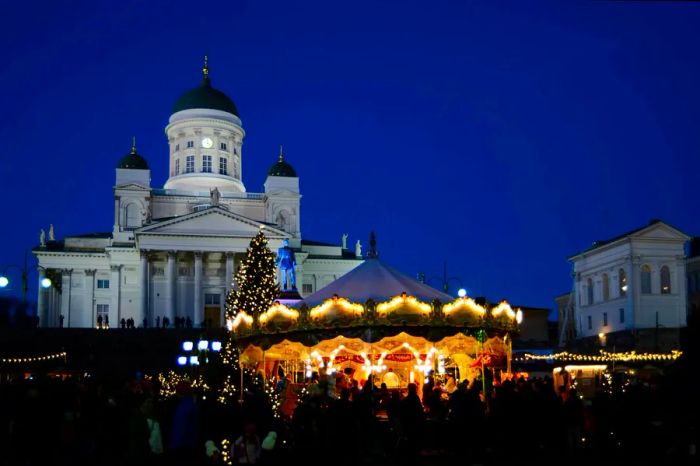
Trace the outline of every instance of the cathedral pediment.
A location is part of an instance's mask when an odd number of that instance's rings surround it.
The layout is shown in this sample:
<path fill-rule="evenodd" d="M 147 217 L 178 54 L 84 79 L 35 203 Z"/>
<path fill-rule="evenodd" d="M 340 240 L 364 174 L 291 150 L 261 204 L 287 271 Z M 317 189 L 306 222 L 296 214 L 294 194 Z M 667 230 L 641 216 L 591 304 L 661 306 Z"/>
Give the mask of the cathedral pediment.
<path fill-rule="evenodd" d="M 636 239 L 667 240 L 681 240 L 686 241 L 690 239 L 690 237 L 681 231 L 663 222 L 655 222 L 630 236 Z"/>
<path fill-rule="evenodd" d="M 123 184 L 114 186 L 115 191 L 116 190 L 129 190 L 146 191 L 150 191 L 150 188 L 138 184 L 132 183 L 125 183 L 127 184 Z"/>
<path fill-rule="evenodd" d="M 137 236 L 155 235 L 178 236 L 206 236 L 229 237 L 242 237 L 249 238 L 256 235 L 263 223 L 226 210 L 220 207 L 213 206 L 204 210 L 157 222 L 141 228 L 135 232 Z M 265 231 L 267 238 L 291 238 L 289 234 L 277 228 L 264 224 Z"/>

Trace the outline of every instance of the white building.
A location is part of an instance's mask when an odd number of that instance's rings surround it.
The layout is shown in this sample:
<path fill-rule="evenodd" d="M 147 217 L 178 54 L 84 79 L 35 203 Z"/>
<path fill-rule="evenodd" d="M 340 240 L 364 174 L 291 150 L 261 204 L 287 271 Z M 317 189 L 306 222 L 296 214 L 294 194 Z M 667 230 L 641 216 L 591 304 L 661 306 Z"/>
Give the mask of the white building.
<path fill-rule="evenodd" d="M 138 327 L 146 320 L 150 326 L 163 317 L 189 317 L 197 325 L 206 320 L 215 326 L 222 325 L 226 294 L 232 285 L 232 278 L 253 236 L 263 227 L 273 252 L 287 239 L 295 251 L 297 284 L 302 297 L 313 293 L 362 263 L 360 247 L 350 252 L 347 247 L 304 240 L 301 235 L 299 177 L 280 151 L 278 159 L 269 170 L 262 194 L 247 192 L 242 178 L 243 144 L 245 134 L 235 103 L 222 92 L 212 87 L 206 63 L 202 85 L 182 95 L 177 101 L 165 130 L 169 147 L 169 178 L 163 188 L 152 187 L 149 165 L 134 147 L 117 165 L 114 192 L 114 224 L 111 232 L 72 236 L 57 241 L 50 230 L 48 241 L 33 250 L 39 262 L 40 280 L 48 274 L 58 286 L 45 290 L 39 287 L 38 309 L 41 325 L 75 327 L 95 327 L 98 321 L 107 319 L 111 327 L 116 327 L 122 318 L 133 318 Z"/>
<path fill-rule="evenodd" d="M 658 334 L 659 329 L 671 330 L 677 334 L 679 328 L 686 326 L 687 308 L 685 243 L 691 238 L 682 232 L 658 220 L 654 220 L 648 225 L 607 241 L 596 241 L 593 247 L 571 257 L 574 276 L 573 315 L 564 318 L 573 318 L 573 322 L 565 322 L 564 326 L 573 324 L 577 338 L 596 337 L 600 335 L 603 340 L 610 334 L 617 332 L 637 332 L 652 329 Z"/>

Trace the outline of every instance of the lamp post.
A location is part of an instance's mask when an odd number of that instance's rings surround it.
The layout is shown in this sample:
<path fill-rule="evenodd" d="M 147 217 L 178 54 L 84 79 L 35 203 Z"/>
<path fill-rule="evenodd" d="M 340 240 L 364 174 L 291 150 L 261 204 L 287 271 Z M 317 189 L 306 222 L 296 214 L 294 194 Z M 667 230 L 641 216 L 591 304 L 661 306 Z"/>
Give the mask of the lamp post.
<path fill-rule="evenodd" d="M 16 269 L 20 274 L 20 279 L 24 312 L 26 312 L 27 304 L 27 295 L 29 287 L 28 282 L 28 265 L 27 263 L 28 259 L 27 250 L 25 250 L 24 265 L 22 266 L 14 264 L 9 264 L 0 268 L 2 272 L 0 275 L 0 289 L 5 289 L 13 283 L 8 272 L 12 269 Z M 46 277 L 43 277 L 40 282 L 40 286 L 45 289 L 50 287 L 52 283 L 50 279 Z M 40 270 L 44 268 L 39 266 Z"/>
<path fill-rule="evenodd" d="M 448 294 L 450 282 L 456 281 L 460 288 L 460 293 L 463 289 L 465 296 L 467 291 L 462 288 L 462 283 L 460 278 L 456 277 L 448 277 L 446 261 L 443 264 L 443 277 L 438 277 L 436 276 L 429 279 L 426 281 L 429 283 L 434 280 L 439 280 L 442 290 Z M 421 275 L 423 278 L 424 276 L 422 273 Z"/>

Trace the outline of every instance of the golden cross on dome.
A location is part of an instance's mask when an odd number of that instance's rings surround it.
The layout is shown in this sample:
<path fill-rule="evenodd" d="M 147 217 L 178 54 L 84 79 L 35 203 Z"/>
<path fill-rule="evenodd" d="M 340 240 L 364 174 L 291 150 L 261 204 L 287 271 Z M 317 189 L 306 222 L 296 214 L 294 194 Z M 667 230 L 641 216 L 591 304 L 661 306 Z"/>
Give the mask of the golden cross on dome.
<path fill-rule="evenodd" d="M 283 145 L 280 144 L 279 161 L 283 161 L 284 160 L 283 149 Z"/>
<path fill-rule="evenodd" d="M 209 71 L 208 62 L 208 57 L 206 54 L 204 57 L 204 66 L 202 70 L 205 79 L 208 78 Z"/>
<path fill-rule="evenodd" d="M 135 154 L 136 152 L 136 140 L 135 136 L 132 136 L 132 148 L 131 152 Z"/>

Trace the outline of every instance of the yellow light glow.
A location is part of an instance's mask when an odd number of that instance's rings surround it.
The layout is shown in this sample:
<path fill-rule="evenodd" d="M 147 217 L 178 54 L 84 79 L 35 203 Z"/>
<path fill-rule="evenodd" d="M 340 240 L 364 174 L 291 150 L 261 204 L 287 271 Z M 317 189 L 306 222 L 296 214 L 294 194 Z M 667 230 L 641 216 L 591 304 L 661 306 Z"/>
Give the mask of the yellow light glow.
<path fill-rule="evenodd" d="M 249 326 L 253 324 L 253 317 L 250 316 L 242 310 L 238 312 L 238 313 L 232 323 L 232 331 L 236 331 L 243 321 Z"/>
<path fill-rule="evenodd" d="M 541 355 L 525 354 L 515 359 L 516 361 L 539 360 L 585 361 L 596 362 L 604 362 L 621 361 L 625 362 L 634 361 L 653 361 L 676 360 L 682 355 L 682 351 L 677 350 L 673 350 L 669 353 L 638 353 L 634 351 L 626 352 L 612 353 L 605 351 L 600 351 L 600 354 L 596 355 L 570 353 L 565 351 L 546 355 Z"/>
<path fill-rule="evenodd" d="M 312 319 L 316 319 L 321 317 L 328 313 L 331 309 L 338 308 L 344 312 L 356 316 L 363 314 L 363 305 L 349 302 L 347 299 L 335 295 L 331 298 L 326 300 L 320 305 L 313 308 L 309 311 L 309 314 Z"/>
<path fill-rule="evenodd" d="M 479 315 L 482 316 L 486 313 L 486 309 L 482 306 L 475 302 L 472 298 L 466 296 L 457 299 L 451 303 L 446 304 L 443 308 L 443 313 L 447 316 L 462 309 L 466 309 Z"/>
<path fill-rule="evenodd" d="M 280 315 L 285 318 L 296 321 L 299 316 L 299 312 L 284 305 L 277 301 L 275 301 L 271 307 L 264 313 L 259 316 L 259 321 L 262 325 L 266 323 L 273 318 L 278 315 Z"/>
<path fill-rule="evenodd" d="M 416 308 L 423 314 L 428 314 L 431 312 L 431 308 L 430 304 L 424 303 L 412 296 L 407 295 L 406 293 L 402 293 L 402 294 L 393 298 L 389 301 L 378 304 L 376 308 L 378 314 L 383 316 L 390 312 L 394 311 L 399 308 L 404 306 Z"/>
<path fill-rule="evenodd" d="M 499 303 L 496 307 L 491 310 L 492 317 L 496 317 L 500 315 L 505 312 L 508 317 L 512 319 L 516 319 L 516 314 L 509 304 L 504 300 Z"/>

